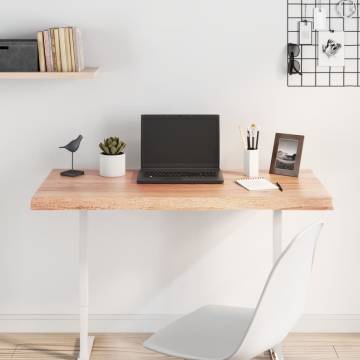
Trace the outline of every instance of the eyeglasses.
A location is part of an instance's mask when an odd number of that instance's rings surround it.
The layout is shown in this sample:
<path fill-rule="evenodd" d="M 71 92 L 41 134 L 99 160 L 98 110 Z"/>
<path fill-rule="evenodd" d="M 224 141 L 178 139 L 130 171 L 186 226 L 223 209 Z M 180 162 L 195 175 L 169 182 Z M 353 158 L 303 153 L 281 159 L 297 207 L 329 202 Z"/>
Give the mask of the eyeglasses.
<path fill-rule="evenodd" d="M 295 57 L 299 56 L 300 52 L 300 48 L 297 44 L 289 43 L 288 44 L 288 55 L 289 59 L 288 64 L 288 74 L 290 75 L 297 74 L 302 75 L 302 73 L 300 71 L 300 64 L 296 59 L 295 61 Z"/>

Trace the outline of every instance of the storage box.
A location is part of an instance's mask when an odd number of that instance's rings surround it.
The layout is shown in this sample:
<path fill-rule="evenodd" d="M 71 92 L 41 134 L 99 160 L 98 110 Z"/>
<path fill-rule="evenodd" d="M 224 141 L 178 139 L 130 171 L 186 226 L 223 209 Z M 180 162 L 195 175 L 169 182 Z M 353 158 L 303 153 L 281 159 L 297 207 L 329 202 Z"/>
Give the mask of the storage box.
<path fill-rule="evenodd" d="M 7 40 L 3 39 L 5 40 L 0 40 L 0 72 L 35 72 L 39 71 L 38 56 L 37 39 L 28 39 L 22 40 L 18 39 L 14 40 Z"/>

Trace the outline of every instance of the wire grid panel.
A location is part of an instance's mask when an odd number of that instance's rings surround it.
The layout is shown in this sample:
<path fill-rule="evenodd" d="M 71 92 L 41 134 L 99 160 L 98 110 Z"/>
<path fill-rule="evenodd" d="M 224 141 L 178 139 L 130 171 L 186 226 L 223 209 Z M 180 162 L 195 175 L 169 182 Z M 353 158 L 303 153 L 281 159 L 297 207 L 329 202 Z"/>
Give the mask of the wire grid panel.
<path fill-rule="evenodd" d="M 338 15 L 337 9 L 338 1 L 304 0 L 287 0 L 287 42 L 299 44 L 299 22 L 303 20 L 311 21 L 314 25 L 314 8 L 320 6 L 326 10 L 327 20 L 327 26 L 330 31 L 344 31 L 344 67 L 318 67 L 318 31 L 312 30 L 312 43 L 309 45 L 299 45 L 300 49 L 300 54 L 295 58 L 300 64 L 300 70 L 303 75 L 295 74 L 287 76 L 287 85 L 290 87 L 356 87 L 360 86 L 359 63 L 359 33 L 360 29 L 359 24 L 359 0 L 356 0 L 357 7 L 356 12 L 352 18 L 344 18 Z M 348 8 L 344 8 L 346 13 Z M 343 5 L 344 7 L 349 5 Z"/>

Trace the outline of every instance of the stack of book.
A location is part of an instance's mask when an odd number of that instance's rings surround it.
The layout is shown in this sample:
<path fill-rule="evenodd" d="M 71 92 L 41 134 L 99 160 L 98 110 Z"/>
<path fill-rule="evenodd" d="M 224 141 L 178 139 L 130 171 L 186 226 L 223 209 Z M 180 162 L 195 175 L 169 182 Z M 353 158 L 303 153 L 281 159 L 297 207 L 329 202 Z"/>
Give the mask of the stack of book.
<path fill-rule="evenodd" d="M 59 28 L 53 28 L 43 31 L 37 33 L 37 37 L 39 58 L 39 67 L 41 72 L 79 72 L 84 70 L 84 59 L 83 48 L 80 30 L 76 27 L 63 27 Z"/>

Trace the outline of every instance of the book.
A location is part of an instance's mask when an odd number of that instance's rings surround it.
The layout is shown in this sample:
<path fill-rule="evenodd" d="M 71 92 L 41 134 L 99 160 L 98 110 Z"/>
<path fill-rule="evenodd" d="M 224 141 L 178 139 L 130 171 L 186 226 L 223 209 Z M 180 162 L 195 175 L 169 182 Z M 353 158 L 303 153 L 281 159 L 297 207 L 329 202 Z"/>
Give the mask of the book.
<path fill-rule="evenodd" d="M 59 30 L 58 28 L 54 28 L 54 34 L 55 46 L 56 52 L 55 50 L 56 55 L 57 71 L 60 72 L 62 71 L 61 60 L 61 56 L 59 38 Z"/>
<path fill-rule="evenodd" d="M 65 72 L 69 72 L 68 67 L 66 51 L 66 43 L 65 28 L 59 28 L 59 38 L 61 65 L 62 71 Z"/>
<path fill-rule="evenodd" d="M 84 51 L 82 41 L 82 37 L 80 29 L 78 27 L 74 27 L 73 30 L 74 45 L 75 61 L 75 72 L 79 72 L 83 71 L 85 67 L 84 62 Z"/>
<path fill-rule="evenodd" d="M 46 72 L 46 66 L 44 49 L 43 32 L 37 32 L 38 53 L 39 59 L 39 66 L 40 72 Z"/>
<path fill-rule="evenodd" d="M 56 72 L 58 71 L 57 66 L 56 55 L 55 38 L 54 29 L 49 29 L 50 35 L 51 52 L 52 56 L 53 67 L 53 71 Z"/>
<path fill-rule="evenodd" d="M 68 68 L 68 72 L 72 72 L 73 71 L 71 61 L 70 44 L 70 39 L 69 28 L 65 28 L 65 40 L 66 56 Z"/>
<path fill-rule="evenodd" d="M 51 72 L 79 72 L 84 70 L 84 55 L 81 32 L 77 27 L 63 27 L 59 28 L 51 28 L 37 33 L 37 37 L 39 58 L 39 67 L 42 72 L 48 71 Z"/>
<path fill-rule="evenodd" d="M 71 27 L 69 27 L 69 33 L 70 43 L 70 47 L 71 65 L 72 71 L 75 71 L 75 62 L 74 47 L 73 32 L 73 28 Z"/>
<path fill-rule="evenodd" d="M 45 56 L 46 70 L 48 72 L 53 72 L 52 54 L 51 43 L 50 31 L 49 30 L 45 30 L 44 32 L 43 30 L 44 49 Z"/>
<path fill-rule="evenodd" d="M 279 190 L 279 188 L 274 184 L 268 180 L 264 178 L 260 177 L 251 177 L 249 178 L 243 178 L 236 180 L 236 183 L 248 190 L 252 191 L 271 190 Z"/>

